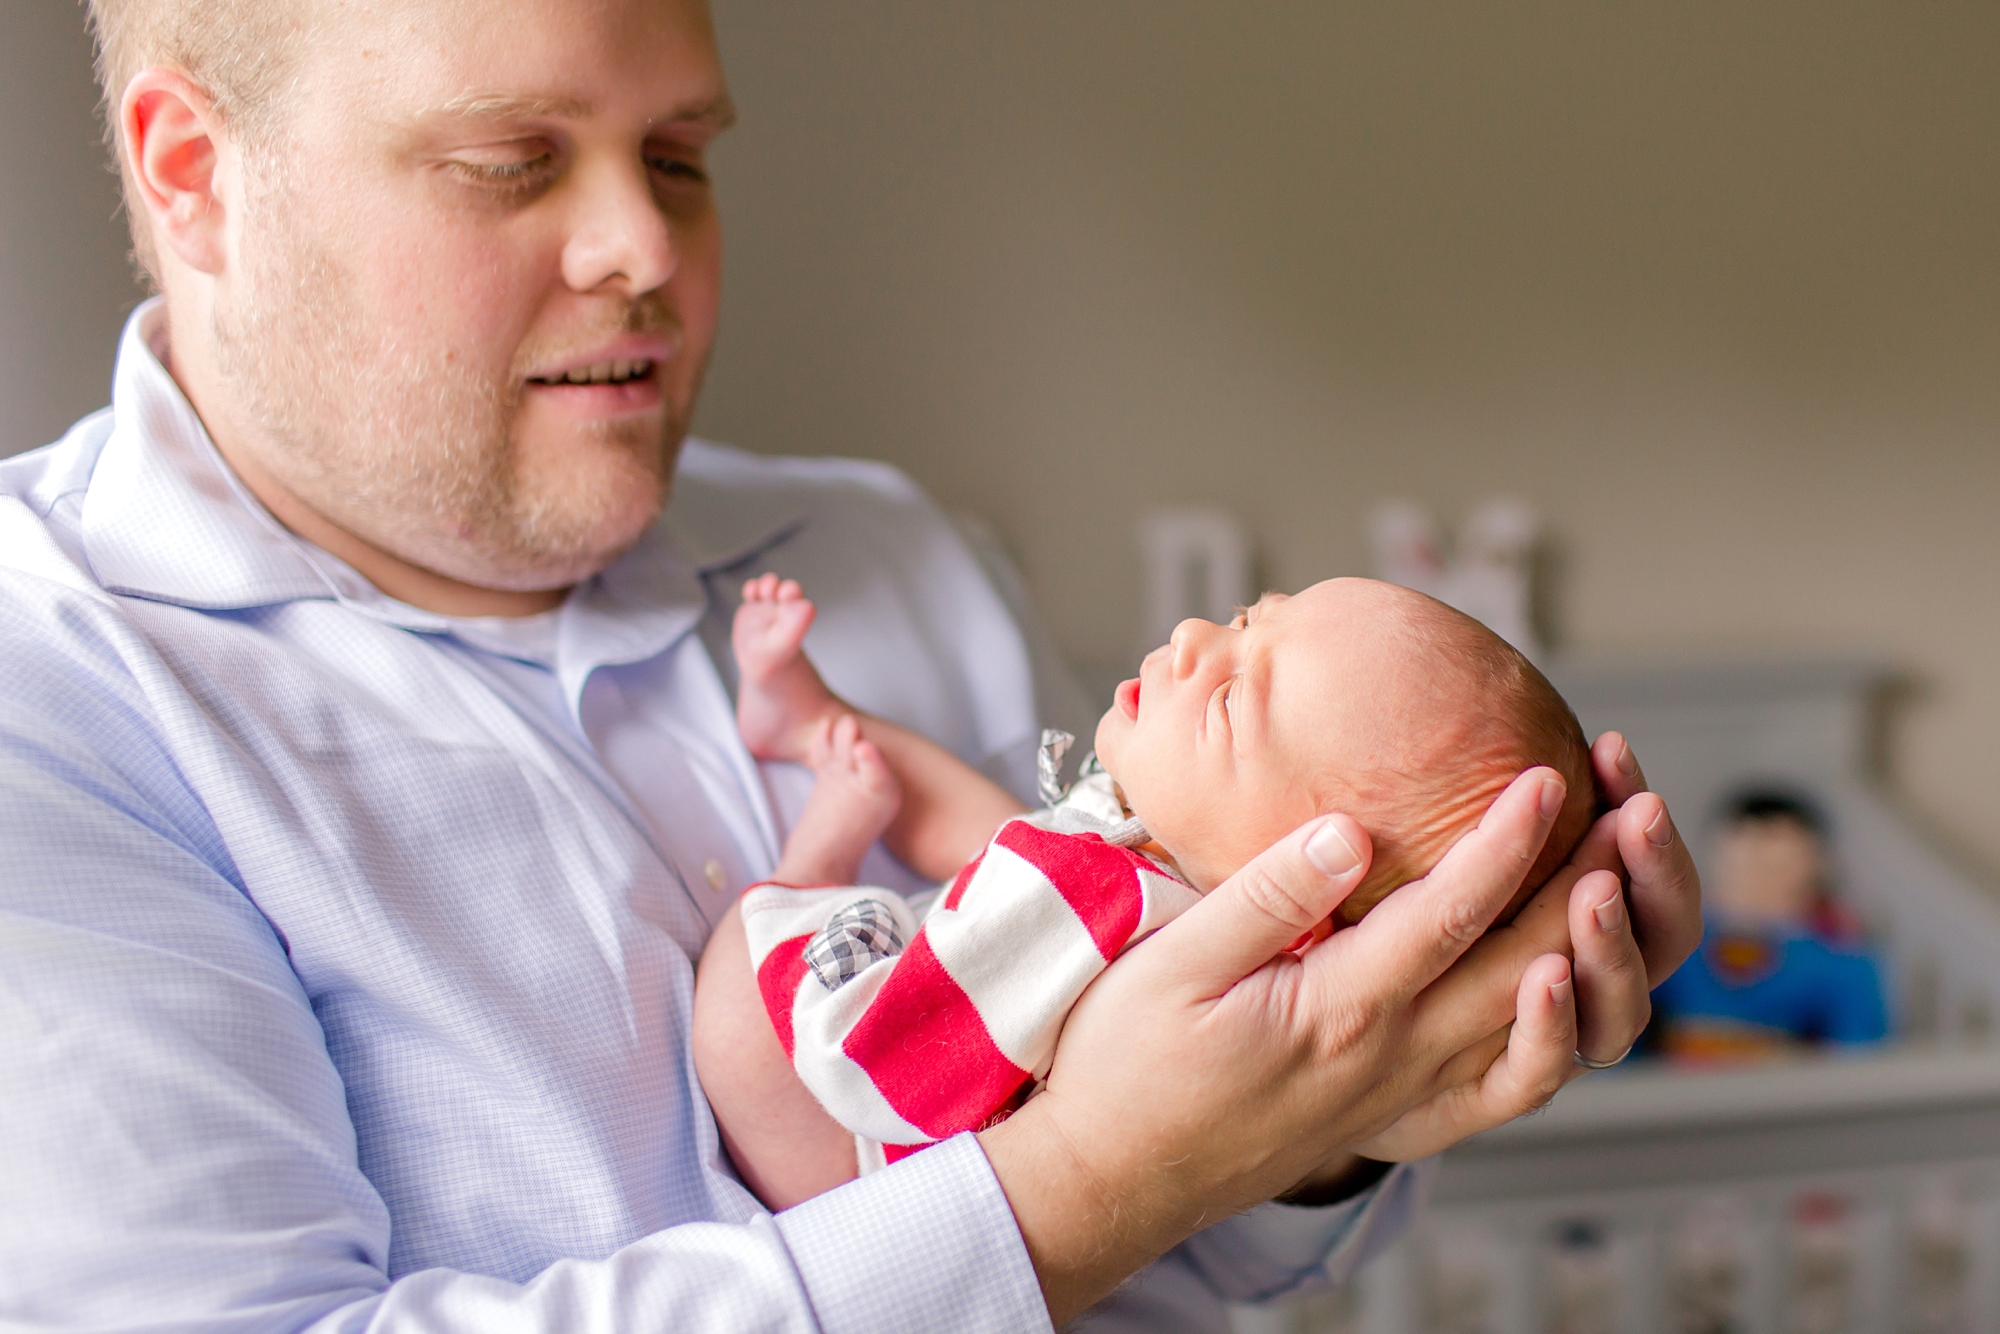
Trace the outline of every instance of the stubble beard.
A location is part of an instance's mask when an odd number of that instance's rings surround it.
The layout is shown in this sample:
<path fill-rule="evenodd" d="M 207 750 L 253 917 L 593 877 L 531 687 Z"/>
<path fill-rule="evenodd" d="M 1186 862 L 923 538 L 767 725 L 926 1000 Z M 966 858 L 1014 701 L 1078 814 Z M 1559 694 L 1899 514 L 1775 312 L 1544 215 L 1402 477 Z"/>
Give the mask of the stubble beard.
<path fill-rule="evenodd" d="M 245 428 L 261 438 L 260 462 L 291 495 L 354 537 L 411 564 L 478 587 L 513 590 L 561 588 L 599 571 L 638 538 L 664 505 L 686 421 L 669 403 L 664 421 L 613 420 L 587 425 L 577 456 L 595 466 L 535 477 L 517 431 L 527 384 L 517 365 L 480 367 L 453 355 L 442 338 L 413 346 L 398 341 L 392 322 L 365 319 L 354 281 L 300 219 L 308 210 L 269 195 L 245 225 L 243 300 L 232 310 L 216 309 L 213 334 L 217 367 Z M 565 331 L 565 349 L 585 351 L 625 331 L 657 332 L 677 323 L 656 292 L 604 313 L 590 328 Z M 551 349 L 522 348 L 514 360 L 547 359 Z"/>

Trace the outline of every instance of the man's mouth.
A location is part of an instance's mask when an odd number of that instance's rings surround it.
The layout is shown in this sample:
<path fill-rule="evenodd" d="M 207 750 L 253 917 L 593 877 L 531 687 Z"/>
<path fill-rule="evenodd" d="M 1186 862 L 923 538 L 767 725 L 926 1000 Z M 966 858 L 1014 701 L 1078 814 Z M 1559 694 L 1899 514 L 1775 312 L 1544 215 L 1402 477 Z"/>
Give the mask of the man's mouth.
<path fill-rule="evenodd" d="M 655 362 L 649 359 L 633 360 L 607 360 L 546 377 L 530 377 L 529 383 L 544 385 L 568 385 L 625 384 L 650 378 L 655 370 Z"/>

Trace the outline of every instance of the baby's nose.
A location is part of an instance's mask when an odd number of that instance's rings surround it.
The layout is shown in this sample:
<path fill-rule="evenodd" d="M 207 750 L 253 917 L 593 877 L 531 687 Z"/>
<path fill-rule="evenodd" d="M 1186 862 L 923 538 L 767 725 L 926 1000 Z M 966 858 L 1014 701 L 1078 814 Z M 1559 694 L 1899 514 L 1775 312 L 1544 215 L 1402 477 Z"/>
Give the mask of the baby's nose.
<path fill-rule="evenodd" d="M 1178 624 L 1170 637 L 1169 646 L 1172 652 L 1173 675 L 1178 678 L 1190 674 L 1199 663 L 1202 651 L 1212 634 L 1219 628 L 1214 623 L 1198 618 L 1188 618 Z"/>

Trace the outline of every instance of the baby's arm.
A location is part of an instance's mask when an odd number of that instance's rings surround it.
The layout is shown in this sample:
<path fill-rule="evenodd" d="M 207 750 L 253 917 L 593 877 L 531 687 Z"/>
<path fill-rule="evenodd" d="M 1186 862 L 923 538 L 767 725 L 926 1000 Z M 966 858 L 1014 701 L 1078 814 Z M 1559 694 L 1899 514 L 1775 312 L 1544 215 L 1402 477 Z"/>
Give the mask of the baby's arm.
<path fill-rule="evenodd" d="M 818 770 L 842 716 L 857 718 L 861 738 L 877 751 L 901 789 L 901 807 L 881 836 L 893 852 L 924 879 L 943 882 L 980 852 L 1002 823 L 1025 809 L 1011 795 L 926 737 L 853 709 L 830 691 L 801 648 L 816 610 L 795 582 L 768 573 L 746 584 L 731 638 L 739 670 L 738 722 L 746 744 L 756 757 L 808 764 Z"/>
<path fill-rule="evenodd" d="M 757 987 L 739 909 L 733 906 L 709 939 L 698 968 L 693 1021 L 693 1053 L 698 1076 L 712 1108 L 725 1147 L 747 1187 L 772 1211 L 781 1210 L 851 1180 L 857 1173 L 855 1137 L 830 1116 L 803 1084 L 777 1038 Z"/>

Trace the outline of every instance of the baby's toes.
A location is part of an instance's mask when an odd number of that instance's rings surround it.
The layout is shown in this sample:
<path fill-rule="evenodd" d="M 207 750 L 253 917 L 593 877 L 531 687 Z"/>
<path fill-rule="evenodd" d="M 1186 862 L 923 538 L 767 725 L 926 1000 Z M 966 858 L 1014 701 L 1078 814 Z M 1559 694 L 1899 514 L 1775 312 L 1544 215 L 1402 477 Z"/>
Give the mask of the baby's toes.
<path fill-rule="evenodd" d="M 798 651 L 816 615 L 816 605 L 802 596 L 795 599 L 771 604 L 771 621 L 766 634 L 773 647 L 788 653 Z"/>
<path fill-rule="evenodd" d="M 808 767 L 821 772 L 834 764 L 834 737 L 838 720 L 824 719 L 813 724 L 805 749 Z"/>
<path fill-rule="evenodd" d="M 852 770 L 858 785 L 872 796 L 892 799 L 900 796 L 900 785 L 886 759 L 875 745 L 864 738 L 857 741 L 852 748 Z"/>
<path fill-rule="evenodd" d="M 851 771 L 856 767 L 855 749 L 861 737 L 859 721 L 853 714 L 844 714 L 834 721 L 827 734 L 828 742 L 829 762 L 839 769 Z"/>
<path fill-rule="evenodd" d="M 732 622 L 732 643 L 740 655 L 747 651 L 754 652 L 761 647 L 779 613 L 777 607 L 769 602 L 746 600 L 738 608 Z"/>

